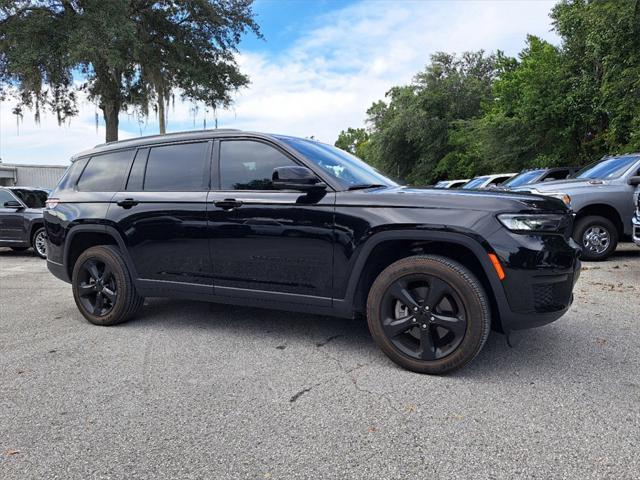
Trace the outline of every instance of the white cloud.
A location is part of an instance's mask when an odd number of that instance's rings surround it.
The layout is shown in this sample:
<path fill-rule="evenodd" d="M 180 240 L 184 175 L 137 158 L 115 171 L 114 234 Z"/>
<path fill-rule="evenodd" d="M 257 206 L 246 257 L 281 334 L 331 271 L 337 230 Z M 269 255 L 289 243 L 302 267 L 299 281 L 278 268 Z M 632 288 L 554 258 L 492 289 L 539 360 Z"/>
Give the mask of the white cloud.
<path fill-rule="evenodd" d="M 527 33 L 535 34 L 554 42 L 558 39 L 550 30 L 549 12 L 554 1 L 488 1 L 387 1 L 363 2 L 328 13 L 309 25 L 294 44 L 278 54 L 263 52 L 243 52 L 238 59 L 243 71 L 251 77 L 251 85 L 238 93 L 232 110 L 218 112 L 219 126 L 306 136 L 314 135 L 321 140 L 332 143 L 342 128 L 364 125 L 366 109 L 393 85 L 405 84 L 428 63 L 430 55 L 438 51 L 459 52 L 482 49 L 489 51 L 501 49 L 514 56 L 523 46 Z M 104 137 L 102 127 L 96 134 L 93 104 L 84 103 L 79 118 L 73 119 L 69 127 L 58 128 L 54 118 L 45 118 L 39 128 L 26 113 L 19 137 L 9 105 L 4 104 L 0 111 L 0 154 L 5 162 L 62 163 L 73 153 L 101 142 Z M 203 127 L 203 108 L 194 117 L 191 104 L 176 101 L 175 108 L 169 110 L 168 130 L 174 131 Z M 134 136 L 140 133 L 136 122 L 121 116 L 121 125 Z M 141 130 L 144 135 L 157 133 L 157 121 L 152 117 Z M 213 112 L 208 112 L 206 126 L 213 127 Z"/>

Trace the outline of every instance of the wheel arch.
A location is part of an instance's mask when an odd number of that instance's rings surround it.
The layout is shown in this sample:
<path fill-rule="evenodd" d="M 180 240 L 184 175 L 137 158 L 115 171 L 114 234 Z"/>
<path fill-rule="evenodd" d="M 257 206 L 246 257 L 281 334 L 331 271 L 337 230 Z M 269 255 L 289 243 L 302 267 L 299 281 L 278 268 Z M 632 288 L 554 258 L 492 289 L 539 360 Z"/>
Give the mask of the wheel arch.
<path fill-rule="evenodd" d="M 123 239 L 116 229 L 110 226 L 100 225 L 79 225 L 71 228 L 67 235 L 65 243 L 64 257 L 64 263 L 69 279 L 71 279 L 73 270 L 75 263 L 82 252 L 94 246 L 101 245 L 114 245 L 118 247 L 130 272 L 133 279 L 137 279 L 136 271 Z"/>
<path fill-rule="evenodd" d="M 32 221 L 30 226 L 29 229 L 29 233 L 28 240 L 30 245 L 33 245 L 33 242 L 36 231 L 40 228 L 44 228 L 44 220 L 43 218 L 39 218 Z"/>
<path fill-rule="evenodd" d="M 488 256 L 488 250 L 476 239 L 462 233 L 433 231 L 429 232 L 402 231 L 376 233 L 362 246 L 354 264 L 343 300 L 345 308 L 351 308 L 353 313 L 365 312 L 368 293 L 374 280 L 383 269 L 399 259 L 422 254 L 437 254 L 458 262 L 470 270 L 483 285 L 490 303 L 494 328 L 502 332 L 501 312 L 506 302 L 504 291 Z"/>
<path fill-rule="evenodd" d="M 589 216 L 599 216 L 610 220 L 615 226 L 617 230 L 618 236 L 620 239 L 624 234 L 624 224 L 620 215 L 616 208 L 607 203 L 593 203 L 595 204 L 590 204 L 583 207 L 576 213 L 576 222 L 582 218 Z"/>

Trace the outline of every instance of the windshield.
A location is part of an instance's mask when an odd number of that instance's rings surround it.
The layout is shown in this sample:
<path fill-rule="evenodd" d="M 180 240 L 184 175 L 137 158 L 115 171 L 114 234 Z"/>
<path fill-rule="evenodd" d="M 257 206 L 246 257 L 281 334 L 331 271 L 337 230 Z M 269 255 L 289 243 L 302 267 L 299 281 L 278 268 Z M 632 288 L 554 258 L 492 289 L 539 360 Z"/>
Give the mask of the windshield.
<path fill-rule="evenodd" d="M 545 171 L 543 170 L 534 170 L 525 172 L 519 174 L 504 183 L 502 186 L 515 187 L 532 183 Z"/>
<path fill-rule="evenodd" d="M 29 208 L 44 208 L 48 196 L 47 192 L 41 190 L 19 189 L 12 189 L 12 192 Z"/>
<path fill-rule="evenodd" d="M 488 175 L 483 177 L 478 177 L 470 181 L 463 186 L 461 187 L 464 189 L 471 189 L 479 187 L 485 182 L 489 179 Z"/>
<path fill-rule="evenodd" d="M 636 162 L 640 159 L 638 156 L 624 156 L 622 157 L 610 158 L 596 162 L 585 167 L 576 174 L 574 178 L 593 179 L 597 179 L 601 180 L 617 178 L 621 176 L 625 172 Z"/>
<path fill-rule="evenodd" d="M 319 167 L 334 179 L 344 188 L 356 186 L 372 185 L 397 186 L 397 184 L 358 158 L 338 148 L 315 141 L 283 136 L 277 136 L 277 138 L 304 156 Z"/>

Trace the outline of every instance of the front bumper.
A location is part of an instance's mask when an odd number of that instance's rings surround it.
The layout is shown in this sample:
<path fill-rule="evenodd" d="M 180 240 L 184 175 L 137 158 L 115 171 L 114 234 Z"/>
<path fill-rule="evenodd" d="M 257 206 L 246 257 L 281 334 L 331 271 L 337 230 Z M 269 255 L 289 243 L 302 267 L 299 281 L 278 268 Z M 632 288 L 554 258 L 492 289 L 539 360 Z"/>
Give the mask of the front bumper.
<path fill-rule="evenodd" d="M 632 221 L 633 227 L 632 236 L 633 240 L 636 245 L 640 246 L 640 218 L 637 213 L 633 218 Z"/>
<path fill-rule="evenodd" d="M 503 229 L 495 233 L 490 242 L 505 271 L 505 279 L 501 282 L 504 295 L 501 300 L 496 294 L 502 329 L 506 332 L 537 327 L 556 321 L 567 312 L 573 301 L 573 289 L 580 275 L 581 263 L 579 259 L 580 248 L 571 238 L 560 235 L 528 235 L 512 233 Z"/>

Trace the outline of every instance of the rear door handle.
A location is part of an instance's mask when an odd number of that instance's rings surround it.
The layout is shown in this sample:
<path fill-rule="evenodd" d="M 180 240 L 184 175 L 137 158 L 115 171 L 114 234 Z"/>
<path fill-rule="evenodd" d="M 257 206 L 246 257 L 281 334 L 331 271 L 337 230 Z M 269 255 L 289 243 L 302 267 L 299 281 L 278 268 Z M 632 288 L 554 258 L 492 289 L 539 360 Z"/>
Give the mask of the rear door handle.
<path fill-rule="evenodd" d="M 125 199 L 117 202 L 117 205 L 123 208 L 128 209 L 140 203 L 131 198 L 127 198 Z"/>
<path fill-rule="evenodd" d="M 235 199 L 226 199 L 222 200 L 214 201 L 214 205 L 217 207 L 221 208 L 224 210 L 230 210 L 241 207 L 243 202 Z"/>

